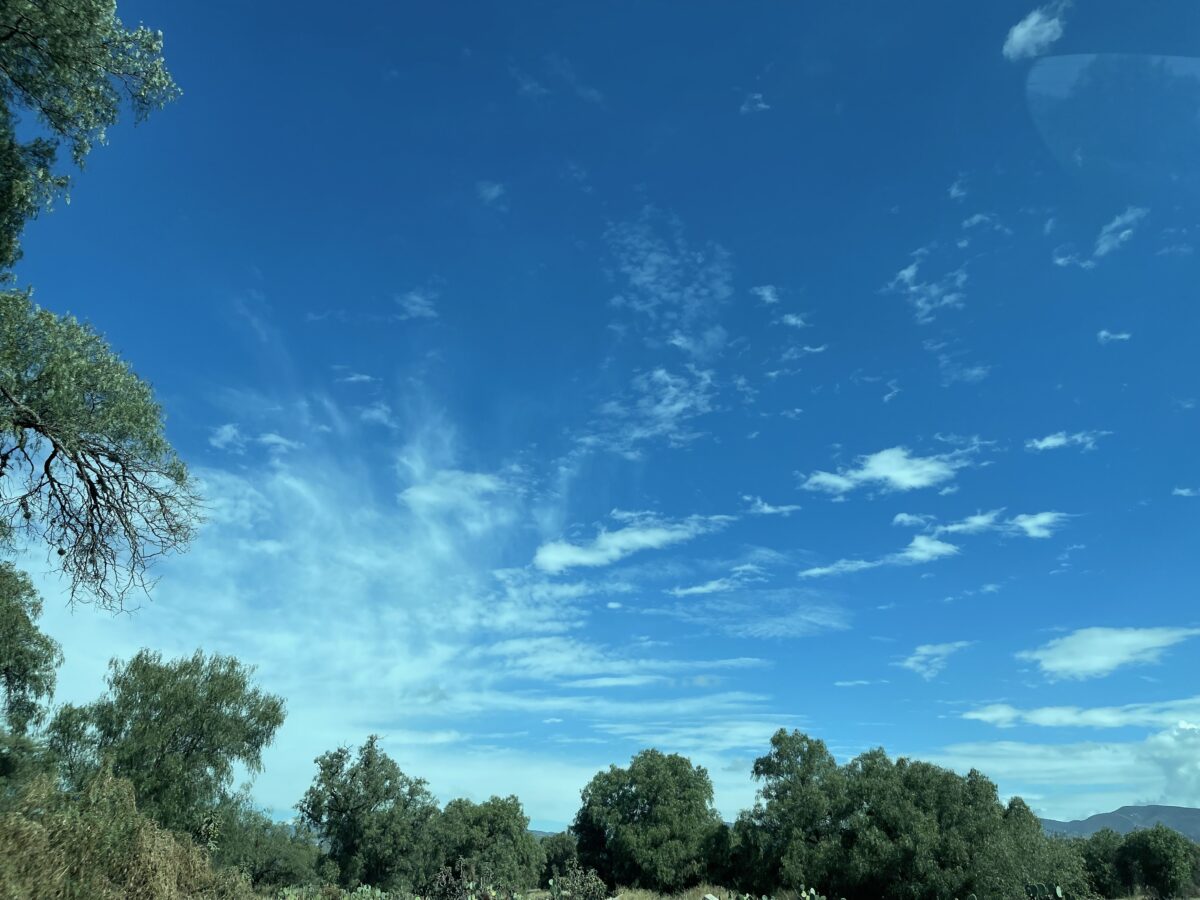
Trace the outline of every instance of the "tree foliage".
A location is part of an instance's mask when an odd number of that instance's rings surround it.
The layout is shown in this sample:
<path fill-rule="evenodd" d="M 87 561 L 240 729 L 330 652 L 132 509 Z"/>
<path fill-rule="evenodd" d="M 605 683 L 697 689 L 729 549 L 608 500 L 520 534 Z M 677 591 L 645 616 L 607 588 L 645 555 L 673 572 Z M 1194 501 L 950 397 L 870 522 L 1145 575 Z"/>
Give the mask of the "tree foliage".
<path fill-rule="evenodd" d="M 1150 892 L 1159 898 L 1191 897 L 1196 886 L 1195 879 L 1196 845 L 1183 835 L 1159 823 L 1151 828 L 1135 830 L 1126 835 L 1116 854 L 1116 868 L 1126 886 Z"/>
<path fill-rule="evenodd" d="M 28 577 L 7 561 L 0 564 L 0 686 L 3 690 L 3 710 L 8 729 L 15 734 L 25 735 L 30 727 L 41 723 L 46 713 L 42 701 L 49 699 L 54 690 L 56 669 L 62 662 L 61 648 L 54 640 L 39 630 L 36 623 L 42 612 L 42 602 Z"/>
<path fill-rule="evenodd" d="M 722 824 L 712 804 L 713 789 L 705 768 L 693 766 L 687 758 L 650 749 L 635 755 L 626 769 L 614 766 L 597 774 L 582 791 L 582 805 L 571 828 L 577 839 L 580 864 L 593 868 L 608 884 L 643 888 L 669 894 L 696 884 L 706 875 L 707 866 L 705 855 L 712 834 Z"/>
<path fill-rule="evenodd" d="M 544 859 L 543 870 L 539 885 L 544 888 L 548 886 L 550 879 L 565 872 L 569 863 L 573 861 L 578 861 L 578 852 L 577 841 L 571 833 L 565 831 L 545 836 L 540 843 Z"/>
<path fill-rule="evenodd" d="M 390 757 L 379 748 L 377 735 L 371 735 L 352 761 L 350 750 L 345 746 L 317 757 L 318 772 L 297 808 L 303 823 L 321 840 L 325 855 L 338 867 L 340 884 L 351 888 L 361 884 L 387 889 L 413 890 L 429 884 L 440 864 L 432 838 L 438 807 L 424 780 L 407 777 Z"/>
<path fill-rule="evenodd" d="M 0 269 L 10 268 L 20 256 L 19 237 L 24 224 L 68 188 L 69 177 L 54 170 L 60 146 L 66 145 L 75 164 L 81 166 L 94 144 L 105 142 L 107 129 L 117 122 L 122 105 L 129 104 L 137 122 L 180 94 L 162 58 L 162 34 L 141 26 L 128 30 L 116 16 L 116 0 L 6 0 L 0 6 Z M 32 114 L 38 128 L 22 127 L 21 113 Z M 18 130 L 30 135 L 24 140 Z"/>
<path fill-rule="evenodd" d="M 476 869 L 489 871 L 497 884 L 515 890 L 524 890 L 537 885 L 544 861 L 543 851 L 536 838 L 528 831 L 529 821 L 517 797 L 511 796 L 504 798 L 495 796 L 479 804 L 463 799 L 457 799 L 449 802 L 436 821 L 434 838 L 442 866 L 452 866 L 461 858 Z"/>
<path fill-rule="evenodd" d="M 207 657 L 202 653 L 164 663 L 159 653 L 142 650 L 125 665 L 114 659 L 110 662 L 109 695 L 83 707 L 67 704 L 60 708 L 47 729 L 50 747 L 59 759 L 68 786 L 81 791 L 107 759 L 115 775 L 132 783 L 140 808 L 162 826 L 197 835 L 205 813 L 213 811 L 232 780 L 235 761 L 255 772 L 261 770 L 261 755 L 284 720 L 284 701 L 250 686 L 252 670 L 228 655 Z"/>
<path fill-rule="evenodd" d="M 148 568 L 163 554 L 187 547 L 198 521 L 199 502 L 186 469 L 164 437 L 163 415 L 148 384 L 139 378 L 96 332 L 69 316 L 61 317 L 35 306 L 27 292 L 0 292 L 0 537 L 22 535 L 44 540 L 57 555 L 57 563 L 70 580 L 72 599 L 85 594 L 109 608 L 119 608 L 130 589 L 147 587 Z"/>
<path fill-rule="evenodd" d="M 318 870 L 320 851 L 315 840 L 307 831 L 288 824 L 275 821 L 263 812 L 254 808 L 247 793 L 240 791 L 223 799 L 216 812 L 216 838 L 212 858 L 214 866 L 233 868 L 243 872 L 256 890 L 260 890 L 316 883 L 319 879 Z"/>

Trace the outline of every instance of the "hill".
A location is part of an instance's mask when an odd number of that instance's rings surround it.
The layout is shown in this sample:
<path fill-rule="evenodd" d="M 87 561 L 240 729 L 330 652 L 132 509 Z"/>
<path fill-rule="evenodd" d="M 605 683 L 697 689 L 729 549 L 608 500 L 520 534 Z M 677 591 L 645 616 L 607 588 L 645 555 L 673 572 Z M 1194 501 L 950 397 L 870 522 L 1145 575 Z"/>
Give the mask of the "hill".
<path fill-rule="evenodd" d="M 1122 835 L 1139 828 L 1147 828 L 1160 823 L 1179 832 L 1200 843 L 1200 809 L 1185 807 L 1158 805 L 1140 806 L 1125 806 L 1111 812 L 1094 815 L 1082 820 L 1065 822 L 1048 819 L 1041 819 L 1044 830 L 1049 833 L 1086 837 L 1103 828 L 1110 828 Z"/>

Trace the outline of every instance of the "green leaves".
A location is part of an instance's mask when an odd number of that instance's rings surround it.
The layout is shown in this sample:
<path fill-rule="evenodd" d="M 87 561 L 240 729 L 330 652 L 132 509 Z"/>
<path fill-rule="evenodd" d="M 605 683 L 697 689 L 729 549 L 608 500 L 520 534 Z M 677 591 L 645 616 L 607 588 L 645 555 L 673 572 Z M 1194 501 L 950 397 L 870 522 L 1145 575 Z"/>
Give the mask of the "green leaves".
<path fill-rule="evenodd" d="M 410 778 L 378 746 L 378 737 L 372 734 L 359 750 L 357 760 L 351 761 L 350 749 L 343 747 L 317 757 L 318 774 L 298 806 L 302 822 L 321 839 L 327 856 L 338 866 L 340 883 L 347 888 L 363 884 L 384 888 L 411 890 L 428 884 L 438 867 L 437 852 L 432 839 L 434 821 L 438 813 L 437 803 L 423 780 Z"/>
<path fill-rule="evenodd" d="M 233 778 L 233 764 L 238 761 L 253 772 L 261 770 L 261 754 L 285 718 L 283 700 L 249 686 L 250 669 L 231 657 L 216 655 L 207 659 L 200 650 L 191 657 L 164 663 L 160 654 L 142 650 L 124 666 L 116 660 L 110 661 L 109 695 L 82 708 L 68 704 L 58 710 L 48 729 L 49 745 L 60 758 L 64 776 L 73 789 L 82 789 L 106 760 L 115 774 L 133 784 L 139 808 L 165 827 L 190 834 L 198 833 L 204 813 L 213 810 Z"/>
<path fill-rule="evenodd" d="M 0 686 L 3 690 L 4 715 L 9 729 L 16 734 L 25 735 L 30 727 L 40 724 L 46 713 L 40 701 L 50 698 L 54 690 L 56 669 L 62 662 L 61 649 L 57 643 L 39 630 L 35 624 L 42 611 L 41 600 L 27 576 L 9 563 L 0 563 Z"/>
<path fill-rule="evenodd" d="M 106 130 L 117 122 L 122 104 L 128 103 L 137 122 L 181 94 L 163 63 L 161 33 L 142 27 L 127 30 L 116 15 L 115 0 L 74 0 L 70 3 L 35 0 L 6 0 L 0 8 L 0 269 L 10 268 L 20 256 L 19 237 L 25 221 L 49 206 L 52 199 L 66 190 L 70 179 L 53 171 L 59 147 L 65 143 L 75 164 L 81 166 L 94 144 L 105 142 Z M 32 114 L 44 135 L 24 142 L 17 137 L 20 110 Z"/>
<path fill-rule="evenodd" d="M 463 798 L 450 801 L 435 821 L 434 838 L 443 866 L 455 865 L 460 859 L 470 866 L 489 871 L 495 884 L 514 890 L 523 890 L 536 886 L 541 873 L 544 856 L 537 839 L 528 831 L 529 820 L 516 796 L 502 798 L 494 796 L 487 801 L 477 804 Z"/>
<path fill-rule="evenodd" d="M 571 829 L 579 841 L 579 858 L 581 865 L 594 868 L 609 885 L 639 887 L 662 892 L 674 892 L 698 883 L 707 872 L 706 852 L 712 835 L 722 824 L 712 804 L 712 786 L 706 771 L 677 754 L 666 755 L 652 749 L 637 753 L 626 770 L 613 766 L 595 776 L 582 792 L 582 806 Z"/>
<path fill-rule="evenodd" d="M 187 547 L 199 521 L 199 501 L 186 469 L 164 438 L 163 416 L 149 385 L 136 376 L 97 333 L 69 316 L 63 318 L 35 306 L 27 292 L 0 292 L 0 475 L 0 537 L 44 540 L 53 560 L 70 579 L 72 598 L 90 597 L 106 608 L 120 609 L 129 590 L 148 588 L 148 571 L 158 557 Z"/>

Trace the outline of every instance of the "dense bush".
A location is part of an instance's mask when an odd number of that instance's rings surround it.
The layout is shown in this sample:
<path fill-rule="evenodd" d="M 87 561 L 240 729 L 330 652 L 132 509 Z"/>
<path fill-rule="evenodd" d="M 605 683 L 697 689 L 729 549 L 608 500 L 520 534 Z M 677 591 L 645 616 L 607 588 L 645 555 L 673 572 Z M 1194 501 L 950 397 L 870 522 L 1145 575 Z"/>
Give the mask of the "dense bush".
<path fill-rule="evenodd" d="M 0 817 L 0 896 L 33 900 L 213 900 L 251 900 L 254 896 L 247 878 L 231 870 L 214 871 L 204 851 L 184 837 L 163 829 L 137 810 L 131 783 L 115 777 L 105 766 L 76 797 L 60 790 L 49 777 L 39 776 L 24 787 L 10 809 Z"/>
<path fill-rule="evenodd" d="M 212 855 L 213 865 L 220 867 L 236 868 L 245 873 L 254 887 L 259 890 L 287 886 L 301 886 L 319 882 L 320 849 L 312 836 L 294 826 L 274 821 L 264 813 L 251 807 L 247 794 L 239 793 L 226 799 L 215 812 L 215 845 Z"/>

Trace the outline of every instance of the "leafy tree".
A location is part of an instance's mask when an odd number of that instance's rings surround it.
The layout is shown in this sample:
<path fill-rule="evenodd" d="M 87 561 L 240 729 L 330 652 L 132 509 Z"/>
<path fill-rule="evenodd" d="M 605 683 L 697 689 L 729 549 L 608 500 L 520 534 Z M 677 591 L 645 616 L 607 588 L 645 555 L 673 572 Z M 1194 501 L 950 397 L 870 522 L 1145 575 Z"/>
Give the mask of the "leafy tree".
<path fill-rule="evenodd" d="M 214 810 L 233 778 L 233 763 L 240 762 L 253 772 L 261 771 L 261 754 L 284 720 L 284 701 L 250 686 L 251 669 L 232 657 L 217 655 L 208 658 L 199 650 L 191 657 L 164 663 L 158 653 L 141 650 L 125 665 L 113 659 L 107 679 L 110 695 L 81 708 L 68 704 L 59 709 L 47 730 L 50 746 L 59 758 L 68 785 L 78 792 L 107 759 L 115 775 L 132 782 L 139 808 L 164 827 L 198 835 L 204 815 Z"/>
<path fill-rule="evenodd" d="M 407 777 L 390 757 L 378 747 L 378 737 L 371 734 L 353 762 L 346 746 L 317 757 L 318 774 L 298 806 L 302 822 L 320 838 L 326 856 L 338 867 L 340 884 L 352 888 L 362 884 L 389 890 L 411 890 L 427 886 L 436 872 L 440 861 L 433 843 L 433 825 L 438 813 L 437 803 L 423 780 Z"/>
<path fill-rule="evenodd" d="M 218 836 L 212 858 L 215 867 L 234 868 L 244 872 L 256 890 L 305 885 L 319 881 L 318 869 L 320 850 L 310 834 L 292 825 L 277 822 L 252 806 L 248 794 L 240 791 L 223 799 L 216 813 Z"/>
<path fill-rule="evenodd" d="M 529 820 L 516 796 L 502 798 L 494 796 L 487 801 L 477 804 L 465 799 L 456 799 L 448 803 L 436 821 L 434 841 L 440 853 L 442 866 L 452 866 L 461 858 L 477 870 L 489 870 L 496 883 L 510 889 L 523 890 L 538 884 L 544 860 L 542 849 L 535 836 L 528 831 Z"/>
<path fill-rule="evenodd" d="M 785 885 L 813 884 L 824 867 L 819 857 L 829 849 L 821 846 L 837 832 L 846 789 L 845 778 L 836 761 L 823 742 L 795 731 L 781 729 L 772 736 L 770 752 L 755 761 L 752 774 L 761 785 L 755 807 L 741 814 L 733 829 L 732 851 L 735 879 L 744 889 L 762 895 Z"/>
<path fill-rule="evenodd" d="M 544 858 L 544 864 L 539 886 L 544 888 L 548 886 L 549 880 L 566 871 L 569 861 L 578 861 L 578 849 L 576 840 L 569 832 L 565 831 L 546 836 L 540 843 Z"/>
<path fill-rule="evenodd" d="M 36 621 L 41 615 L 42 603 L 29 578 L 9 563 L 4 561 L 0 566 L 0 684 L 4 692 L 4 716 L 8 727 L 14 734 L 25 735 L 31 725 L 40 724 L 46 712 L 39 701 L 50 697 L 54 689 L 56 668 L 63 662 L 60 646 L 37 628 Z"/>
<path fill-rule="evenodd" d="M 1118 898 L 1127 896 L 1133 891 L 1133 885 L 1123 881 L 1117 866 L 1118 855 L 1123 841 L 1122 836 L 1113 829 L 1103 828 L 1082 840 L 1078 846 L 1084 860 L 1089 883 L 1096 894 L 1103 898 Z"/>
<path fill-rule="evenodd" d="M 115 0 L 6 0 L 0 7 L 0 269 L 9 268 L 20 256 L 19 237 L 25 221 L 35 215 L 68 187 L 69 177 L 54 171 L 58 148 L 66 144 L 75 164 L 81 166 L 94 143 L 104 143 L 106 129 L 116 123 L 124 97 L 139 121 L 180 94 L 162 59 L 162 34 L 145 28 L 126 29 L 117 17 Z M 36 136 L 22 141 L 17 134 L 21 113 L 32 113 L 40 127 Z"/>
<path fill-rule="evenodd" d="M 1183 834 L 1158 823 L 1151 828 L 1135 830 L 1126 835 L 1117 854 L 1117 869 L 1125 883 L 1150 891 L 1162 898 L 1190 896 L 1194 887 L 1193 872 L 1195 847 Z"/>
<path fill-rule="evenodd" d="M 61 570 L 70 578 L 72 598 L 89 593 L 103 606 L 119 608 L 130 589 L 147 587 L 147 569 L 160 555 L 187 547 L 198 519 L 198 499 L 185 467 L 163 436 L 163 416 L 148 384 L 136 376 L 99 335 L 70 316 L 62 317 L 36 307 L 27 292 L 0 292 L 0 538 L 13 539 L 18 533 L 44 540 L 56 553 Z"/>
<path fill-rule="evenodd" d="M 597 774 L 582 791 L 582 805 L 571 828 L 578 840 L 580 864 L 593 868 L 609 884 L 644 888 L 662 893 L 672 893 L 698 883 L 706 873 L 705 849 L 721 821 L 712 805 L 712 786 L 705 768 L 693 766 L 687 758 L 650 749 L 635 755 L 627 769 L 614 766 Z"/>

